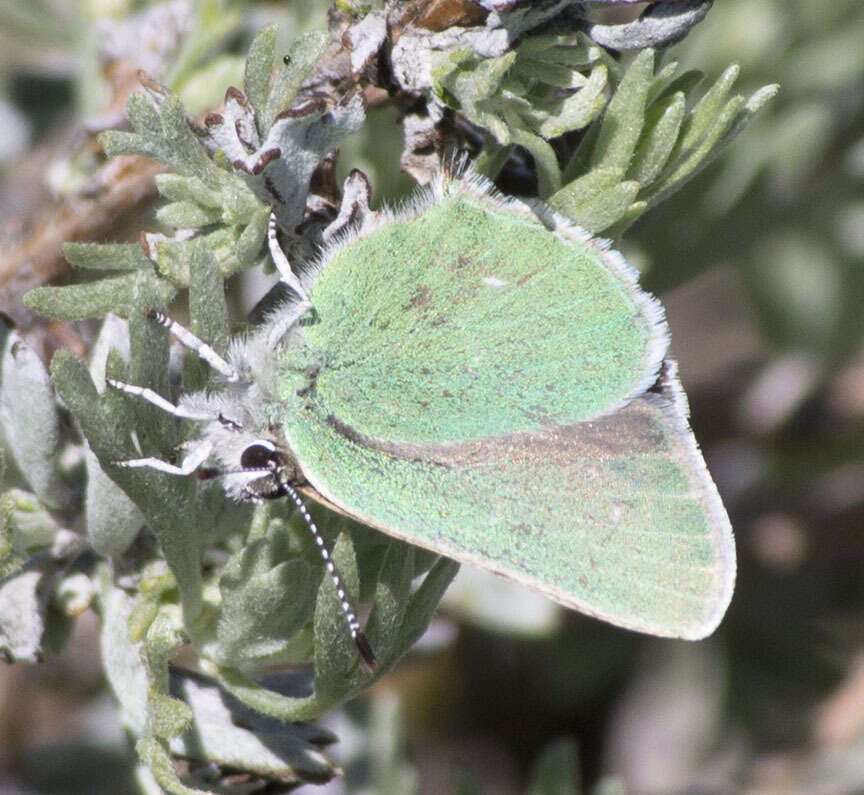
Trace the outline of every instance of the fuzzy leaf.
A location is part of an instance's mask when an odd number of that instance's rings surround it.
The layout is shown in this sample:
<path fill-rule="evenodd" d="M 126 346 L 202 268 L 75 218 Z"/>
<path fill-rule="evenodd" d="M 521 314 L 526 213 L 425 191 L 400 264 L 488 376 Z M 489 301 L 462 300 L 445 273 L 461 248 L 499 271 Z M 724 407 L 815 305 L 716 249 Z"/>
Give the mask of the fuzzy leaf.
<path fill-rule="evenodd" d="M 685 2 L 664 3 L 658 2 L 649 5 L 638 19 L 628 23 L 609 25 L 594 24 L 589 26 L 588 33 L 591 38 L 605 48 L 623 52 L 628 51 L 643 50 L 649 47 L 661 47 L 668 46 L 682 39 L 692 27 L 703 19 L 712 5 L 713 0 L 685 0 Z"/>
<path fill-rule="evenodd" d="M 533 158 L 538 178 L 538 194 L 544 199 L 557 191 L 561 188 L 561 172 L 557 162 L 557 157 L 553 148 L 541 138 L 523 129 L 512 127 L 510 131 L 510 137 L 512 142 L 526 149 Z"/>
<path fill-rule="evenodd" d="M 153 263 L 146 255 L 141 246 L 135 243 L 126 244 L 66 243 L 62 247 L 63 254 L 69 263 L 76 267 L 94 270 L 119 270 L 128 271 L 153 269 Z"/>
<path fill-rule="evenodd" d="M 593 151 L 592 166 L 595 170 L 619 169 L 623 172 L 628 168 L 641 134 L 644 122 L 645 106 L 653 77 L 654 54 L 652 50 L 645 50 L 638 55 L 628 69 L 606 109 L 597 141 Z"/>
<path fill-rule="evenodd" d="M 357 664 L 356 647 L 349 633 L 344 613 L 330 578 L 324 573 L 318 590 L 313 625 L 315 644 L 314 660 L 315 672 L 315 694 L 318 699 L 336 704 L 349 691 L 352 679 L 351 668 Z M 352 537 L 346 532 L 342 532 L 330 553 L 341 577 L 350 604 L 357 604 L 358 585 L 357 566 Z M 360 676 L 367 675 L 362 670 Z"/>
<path fill-rule="evenodd" d="M 221 196 L 197 177 L 184 177 L 177 174 L 165 173 L 156 175 L 155 179 L 158 192 L 166 199 L 176 202 L 190 202 L 198 204 L 205 208 L 217 209 L 221 206 L 219 201 Z"/>
<path fill-rule="evenodd" d="M 221 213 L 219 209 L 206 209 L 195 203 L 187 201 L 171 203 L 160 208 L 156 214 L 157 220 L 163 224 L 181 229 L 202 227 L 217 223 L 221 218 Z"/>
<path fill-rule="evenodd" d="M 393 540 L 390 544 L 384 560 L 376 591 L 375 602 L 367 623 L 367 637 L 382 668 L 390 668 L 409 647 L 405 644 L 401 626 L 409 600 L 411 584 L 414 574 L 414 548 L 407 544 Z"/>
<path fill-rule="evenodd" d="M 582 176 L 591 170 L 592 155 L 601 131 L 601 124 L 596 123 L 589 126 L 579 143 L 578 147 L 565 168 L 563 173 L 562 180 L 565 185 Z"/>
<path fill-rule="evenodd" d="M 8 661 L 38 662 L 43 659 L 42 645 L 44 636 L 49 626 L 48 603 L 63 572 L 81 550 L 80 538 L 70 531 L 60 529 L 53 538 L 51 547 L 36 554 L 19 570 L 0 581 L 0 656 Z"/>
<path fill-rule="evenodd" d="M 48 373 L 41 359 L 16 331 L 7 329 L 2 325 L 0 348 L 0 428 L 9 450 L 22 475 L 39 498 L 48 505 L 55 508 L 61 507 L 69 496 L 58 472 L 57 459 L 60 441 L 59 416 Z"/>
<path fill-rule="evenodd" d="M 88 444 L 85 450 L 85 459 L 87 470 L 87 483 L 85 497 L 85 509 L 88 540 L 95 551 L 104 556 L 121 554 L 132 542 L 145 521 L 139 509 L 120 487 L 105 473 Z M 95 384 L 104 385 L 110 356 L 115 360 L 112 366 L 115 371 L 120 363 L 116 360 L 129 361 L 129 338 L 127 322 L 112 314 L 106 316 L 96 342 L 91 350 L 90 373 Z M 112 377 L 124 377 L 125 373 L 112 372 Z M 120 395 L 113 395 L 117 400 L 121 400 Z M 120 407 L 126 405 L 114 402 Z"/>
<path fill-rule="evenodd" d="M 269 25 L 261 30 L 255 37 L 251 45 L 246 62 L 244 78 L 244 92 L 255 112 L 259 135 L 263 135 L 266 131 L 264 124 L 264 116 L 270 91 L 270 82 L 274 61 L 277 26 Z"/>
<path fill-rule="evenodd" d="M 133 296 L 139 273 L 145 273 L 143 270 L 121 276 L 102 279 L 84 284 L 55 287 L 40 287 L 30 291 L 24 297 L 24 305 L 38 313 L 57 320 L 70 321 L 103 317 L 112 312 L 122 317 L 128 317 L 136 308 Z M 159 303 L 164 304 L 172 299 L 176 291 L 171 284 L 163 280 L 157 280 L 150 274 L 146 274 L 154 281 L 154 286 L 160 297 Z"/>
<path fill-rule="evenodd" d="M 201 599 L 200 538 L 194 508 L 195 483 L 191 478 L 181 478 L 148 469 L 129 469 L 117 467 L 115 462 L 138 456 L 129 439 L 127 419 L 122 412 L 110 411 L 111 396 L 100 398 L 83 363 L 67 350 L 55 353 L 51 368 L 56 388 L 69 409 L 79 422 L 91 448 L 108 475 L 117 482 L 143 512 L 157 537 L 167 562 L 175 576 L 190 618 L 198 614 Z M 135 426 L 145 454 L 158 453 L 152 440 L 160 438 L 162 418 L 151 413 L 152 406 L 142 406 L 140 401 L 134 405 Z M 142 373 L 148 369 L 139 365 L 132 370 Z M 154 384 L 152 380 L 138 380 L 141 385 Z M 133 366 L 137 355 L 133 336 Z M 159 359 L 152 359 L 157 366 Z"/>
<path fill-rule="evenodd" d="M 268 207 L 262 207 L 252 218 L 244 228 L 237 240 L 236 249 L 236 257 L 241 268 L 246 268 L 255 265 L 260 258 L 267 233 L 267 229 L 270 211 Z"/>
<path fill-rule="evenodd" d="M 656 204 L 675 190 L 719 156 L 745 126 L 751 117 L 776 95 L 779 86 L 769 85 L 756 92 L 746 101 L 741 96 L 737 96 L 728 101 L 706 132 L 704 136 L 693 149 L 679 156 L 676 161 L 671 162 L 656 184 L 644 197 L 650 206 Z"/>
<path fill-rule="evenodd" d="M 179 756 L 213 763 L 229 771 L 247 771 L 282 786 L 311 781 L 324 782 L 335 775 L 336 769 L 320 751 L 321 746 L 333 740 L 333 736 L 304 724 L 289 725 L 255 714 L 235 702 L 211 682 L 198 677 L 174 675 L 171 690 L 189 705 L 194 722 L 189 732 L 171 743 L 171 750 Z"/>
<path fill-rule="evenodd" d="M 405 611 L 401 629 L 402 643 L 408 648 L 415 643 L 426 630 L 436 609 L 449 585 L 459 570 L 459 564 L 451 559 L 440 557 L 426 575 L 422 583 L 412 595 L 409 606 Z"/>
<path fill-rule="evenodd" d="M 45 630 L 44 599 L 40 594 L 43 584 L 44 573 L 37 567 L 28 566 L 7 579 L 0 581 L 0 654 L 10 661 L 21 661 L 36 662 L 42 659 L 42 637 Z"/>
<path fill-rule="evenodd" d="M 635 199 L 640 187 L 637 181 L 621 181 L 624 173 L 618 169 L 597 169 L 570 183 L 557 193 L 548 199 L 549 205 L 580 227 L 593 234 L 599 233 L 622 218 Z"/>
<path fill-rule="evenodd" d="M 276 524 L 272 533 L 247 545 L 232 557 L 224 567 L 220 580 L 222 603 L 217 630 L 219 663 L 240 666 L 273 657 L 284 651 L 297 633 L 311 620 L 315 599 L 312 569 L 304 560 L 284 560 L 284 530 Z"/>
<path fill-rule="evenodd" d="M 724 72 L 699 101 L 691 112 L 683 126 L 679 147 L 679 151 L 686 151 L 694 147 L 699 140 L 703 138 L 721 110 L 736 80 L 740 70 L 736 64 L 727 68 Z"/>
<path fill-rule="evenodd" d="M 192 332 L 212 346 L 216 352 L 224 356 L 228 352 L 230 329 L 223 280 L 217 260 L 205 242 L 199 238 L 190 241 L 190 273 L 189 304 L 190 324 Z M 184 387 L 188 392 L 206 386 L 209 369 L 195 353 L 189 352 L 184 380 Z"/>
<path fill-rule="evenodd" d="M 665 100 L 657 103 L 650 107 L 646 115 L 645 131 L 638 145 L 627 176 L 645 185 L 649 185 L 659 174 L 667 162 L 675 146 L 685 113 L 685 98 L 682 93 L 678 93 Z"/>
<path fill-rule="evenodd" d="M 548 140 L 573 130 L 581 129 L 589 124 L 605 106 L 605 97 L 604 93 L 607 81 L 608 72 L 605 66 L 599 65 L 593 69 L 589 78 L 581 90 L 547 108 L 541 105 L 534 106 L 550 116 L 535 130 L 544 138 Z"/>

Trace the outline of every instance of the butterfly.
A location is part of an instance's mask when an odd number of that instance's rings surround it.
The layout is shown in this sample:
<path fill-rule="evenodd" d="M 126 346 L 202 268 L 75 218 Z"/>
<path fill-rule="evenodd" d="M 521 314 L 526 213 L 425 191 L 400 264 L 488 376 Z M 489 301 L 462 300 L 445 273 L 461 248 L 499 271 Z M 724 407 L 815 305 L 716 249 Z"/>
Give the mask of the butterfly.
<path fill-rule="evenodd" d="M 123 463 L 187 475 L 212 460 L 221 468 L 228 493 L 237 499 L 290 497 L 308 522 L 339 596 L 349 629 L 368 665 L 375 662 L 330 556 L 305 506 L 303 495 L 406 542 L 505 576 L 568 607 L 626 628 L 662 636 L 699 639 L 713 632 L 728 607 L 735 579 L 735 550 L 730 522 L 688 424 L 688 406 L 668 352 L 669 334 L 661 304 L 639 288 L 636 272 L 604 242 L 593 239 L 541 204 L 503 197 L 480 177 L 443 175 L 400 210 L 369 211 L 369 182 L 355 171 L 346 184 L 340 227 L 312 266 L 295 273 L 279 245 L 274 215 L 270 217 L 270 253 L 292 295 L 253 334 L 234 343 L 227 359 L 163 314 L 149 313 L 222 374 L 224 390 L 183 396 L 176 405 L 147 389 L 115 381 L 111 385 L 144 398 L 179 417 L 200 421 L 200 435 L 179 466 L 149 457 Z"/>

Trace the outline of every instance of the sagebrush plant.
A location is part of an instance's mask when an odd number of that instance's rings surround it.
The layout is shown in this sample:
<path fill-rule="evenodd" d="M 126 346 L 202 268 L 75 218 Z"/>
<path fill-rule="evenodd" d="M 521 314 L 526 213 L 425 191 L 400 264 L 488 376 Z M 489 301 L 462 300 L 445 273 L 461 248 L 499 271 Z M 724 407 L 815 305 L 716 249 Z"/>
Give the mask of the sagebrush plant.
<path fill-rule="evenodd" d="M 171 455 L 195 434 L 195 426 L 104 387 L 106 377 L 154 389 L 166 397 L 207 387 L 209 373 L 194 357 L 172 358 L 167 330 L 144 316 L 186 296 L 190 329 L 224 356 L 232 334 L 246 327 L 229 317 L 224 282 L 242 271 L 270 266 L 265 237 L 271 208 L 292 262 L 309 261 L 339 220 L 340 192 L 334 176 L 338 146 L 365 125 L 369 102 L 399 107 L 405 139 L 402 167 L 421 184 L 458 159 L 509 189 L 536 196 L 591 233 L 614 239 L 719 154 L 777 89 L 770 85 L 747 98 L 732 92 L 738 69 L 731 65 L 709 88 L 699 91 L 700 73 L 679 71 L 665 51 L 707 13 L 709 2 L 655 3 L 630 22 L 608 25 L 590 16 L 582 3 L 392 2 L 376 9 L 338 2 L 329 14 L 330 31 L 300 35 L 286 53 L 278 51 L 272 25 L 253 37 L 241 88 L 228 87 L 220 112 L 192 119 L 176 94 L 146 74 L 126 106 L 130 130 L 111 130 L 98 137 L 107 158 L 135 154 L 166 166 L 155 182 L 164 202 L 155 215 L 162 232 L 146 232 L 139 243 L 67 243 L 67 261 L 94 277 L 75 285 L 37 288 L 24 299 L 29 308 L 60 321 L 105 318 L 88 364 L 66 350 L 54 355 L 50 380 L 42 363 L 15 331 L 5 332 L 0 389 L 0 418 L 9 459 L 28 488 L 7 489 L 0 500 L 0 642 L 8 660 L 38 660 L 45 645 L 59 646 L 72 618 L 92 603 L 101 615 L 104 666 L 151 785 L 173 793 L 226 790 L 229 775 L 241 771 L 259 787 L 326 780 L 338 772 L 320 749 L 337 738 L 307 723 L 362 692 L 397 663 L 424 631 L 458 566 L 315 505 L 309 508 L 326 539 L 352 601 L 369 609 L 364 626 L 380 664 L 374 673 L 359 663 L 336 594 L 303 522 L 288 502 L 233 503 L 218 483 L 116 466 L 129 458 Z M 196 47 L 177 48 L 163 82 L 194 80 L 190 65 L 227 30 L 211 13 L 212 36 L 198 17 Z M 170 667 L 181 645 L 193 649 L 200 675 Z M 82 432 L 76 441 L 62 422 L 54 392 Z M 278 297 L 278 286 L 252 314 L 260 318 Z M 69 467 L 70 449 L 80 452 L 79 464 Z"/>

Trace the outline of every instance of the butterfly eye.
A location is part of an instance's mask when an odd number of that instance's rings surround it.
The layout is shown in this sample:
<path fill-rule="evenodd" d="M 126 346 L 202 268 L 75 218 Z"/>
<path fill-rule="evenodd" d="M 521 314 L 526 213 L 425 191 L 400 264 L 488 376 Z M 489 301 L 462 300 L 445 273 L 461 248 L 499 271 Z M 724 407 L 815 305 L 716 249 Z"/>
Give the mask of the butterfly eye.
<path fill-rule="evenodd" d="M 267 469 L 275 469 L 281 462 L 281 455 L 273 446 L 268 443 L 264 443 L 258 442 L 251 445 L 244 450 L 241 456 L 240 461 L 241 467 L 246 470 Z"/>

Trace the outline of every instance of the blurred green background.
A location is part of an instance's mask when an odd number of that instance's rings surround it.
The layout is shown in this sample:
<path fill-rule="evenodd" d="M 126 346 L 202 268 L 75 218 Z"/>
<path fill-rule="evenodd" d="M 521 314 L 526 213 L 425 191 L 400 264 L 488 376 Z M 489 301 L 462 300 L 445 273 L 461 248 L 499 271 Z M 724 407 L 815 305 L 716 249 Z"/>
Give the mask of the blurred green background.
<path fill-rule="evenodd" d="M 558 771 L 574 746 L 583 791 L 650 793 L 864 793 L 864 222 L 864 4 L 856 0 L 721 0 L 686 40 L 674 48 L 675 57 L 715 78 L 731 61 L 741 64 L 740 90 L 779 81 L 782 92 L 718 162 L 631 229 L 621 247 L 666 306 L 695 430 L 737 532 L 739 581 L 729 614 L 713 639 L 696 644 L 639 637 L 465 575 L 420 649 L 366 698 L 327 723 L 344 740 L 334 751 L 347 776 L 319 791 L 385 791 L 520 793 L 566 792 L 554 775 L 544 790 L 541 759 Z M 0 5 L 0 243 L 7 250 L 25 236 L 46 175 L 55 194 L 74 183 L 75 168 L 59 165 L 74 119 L 94 120 L 109 98 L 88 55 L 97 15 L 129 13 L 122 1 L 84 4 L 4 1 Z M 0 793 L 131 793 L 131 758 L 100 675 L 94 615 L 83 615 L 65 653 L 39 666 L 0 667 Z M 384 109 L 342 150 L 339 169 L 367 169 L 380 199 L 403 196 L 413 183 L 398 171 L 401 136 L 393 109 Z M 274 19 L 284 33 L 324 22 L 324 4 L 293 3 L 291 9 L 257 4 L 243 11 L 247 33 Z M 246 40 L 241 32 L 205 79 L 219 88 L 237 80 Z M 191 97 L 206 95 L 190 76 L 179 80 Z"/>

